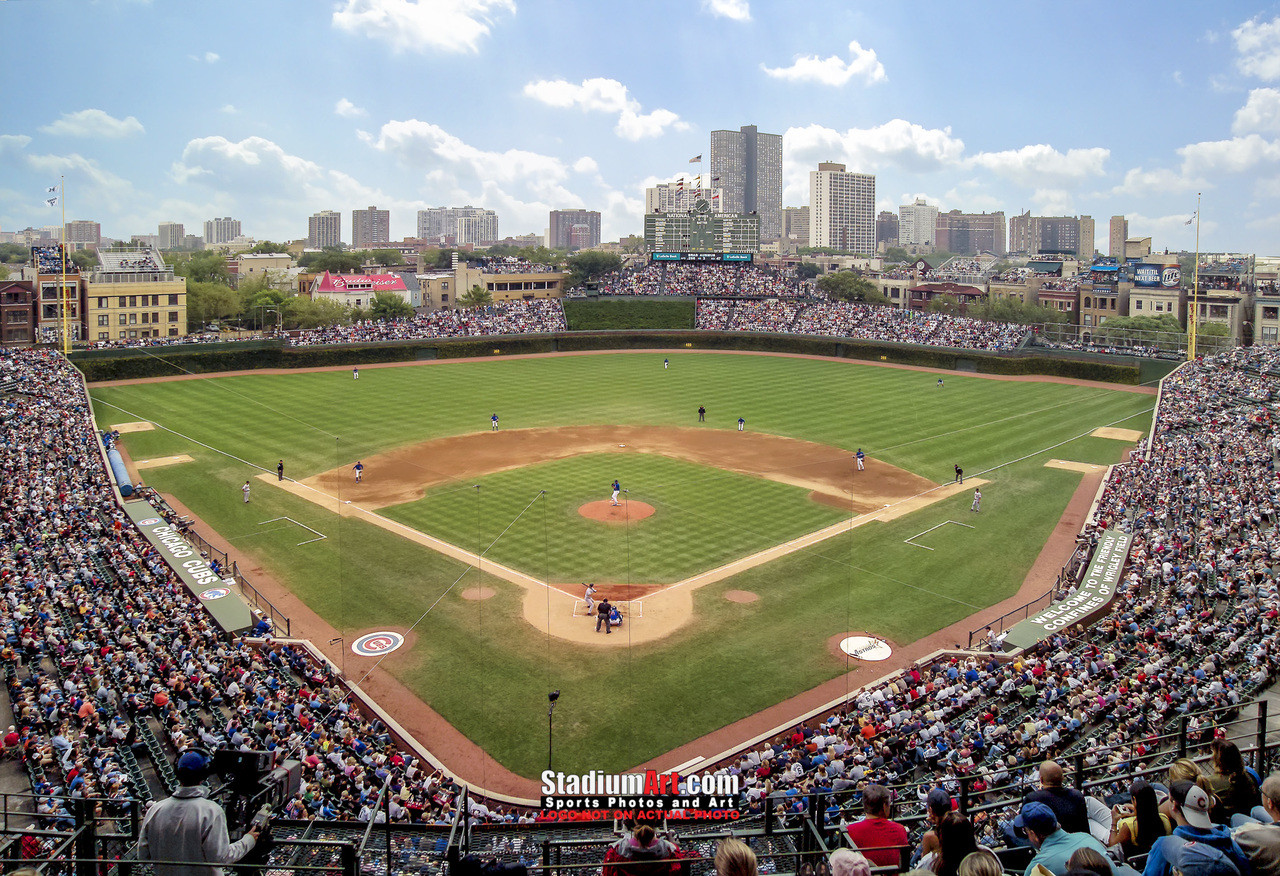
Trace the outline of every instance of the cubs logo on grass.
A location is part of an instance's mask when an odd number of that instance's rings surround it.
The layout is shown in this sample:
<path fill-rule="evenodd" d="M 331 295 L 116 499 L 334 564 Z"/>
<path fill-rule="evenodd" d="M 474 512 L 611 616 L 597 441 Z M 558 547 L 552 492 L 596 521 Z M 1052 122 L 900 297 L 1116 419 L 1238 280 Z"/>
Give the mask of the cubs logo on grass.
<path fill-rule="evenodd" d="M 400 634 L 388 631 L 378 631 L 361 637 L 353 642 L 351 648 L 354 653 L 359 656 L 379 656 L 393 651 L 401 647 L 405 638 Z"/>
<path fill-rule="evenodd" d="M 199 598 L 203 600 L 214 600 L 224 598 L 230 594 L 230 589 L 222 587 L 208 588 L 199 594 Z"/>

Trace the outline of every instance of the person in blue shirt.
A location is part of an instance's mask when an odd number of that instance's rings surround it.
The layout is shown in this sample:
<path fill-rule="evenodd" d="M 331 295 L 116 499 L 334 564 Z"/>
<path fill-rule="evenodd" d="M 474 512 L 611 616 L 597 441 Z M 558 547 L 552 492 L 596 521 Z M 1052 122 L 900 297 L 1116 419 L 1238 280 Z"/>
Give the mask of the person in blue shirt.
<path fill-rule="evenodd" d="M 1106 858 L 1107 852 L 1106 847 L 1088 832 L 1070 833 L 1060 828 L 1054 811 L 1043 803 L 1031 802 L 1024 805 L 1013 824 L 1024 829 L 1031 844 L 1038 852 L 1025 869 L 1024 876 L 1031 876 L 1038 864 L 1057 876 L 1067 876 L 1068 862 L 1074 852 L 1081 848 L 1090 848 Z"/>

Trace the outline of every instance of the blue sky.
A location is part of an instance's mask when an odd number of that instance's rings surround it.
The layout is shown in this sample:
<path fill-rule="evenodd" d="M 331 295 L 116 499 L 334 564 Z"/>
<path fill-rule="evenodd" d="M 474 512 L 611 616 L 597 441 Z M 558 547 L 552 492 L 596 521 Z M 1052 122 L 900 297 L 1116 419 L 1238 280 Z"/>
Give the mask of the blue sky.
<path fill-rule="evenodd" d="M 45 188 L 66 174 L 68 219 L 98 219 L 105 235 L 126 238 L 173 219 L 198 234 L 206 218 L 233 215 L 251 236 L 281 240 L 305 236 L 310 213 L 338 209 L 349 240 L 351 209 L 373 204 L 391 210 L 392 239 L 413 235 L 418 208 L 469 203 L 498 211 L 503 235 L 544 231 L 549 208 L 601 209 L 606 240 L 640 231 L 644 187 L 697 169 L 687 159 L 708 152 L 709 131 L 750 124 L 785 137 L 786 206 L 808 203 L 807 172 L 826 159 L 875 175 L 880 210 L 923 196 L 944 210 L 1091 214 L 1104 252 L 1108 217 L 1123 212 L 1133 235 L 1153 236 L 1156 247 L 1192 248 L 1195 228 L 1184 225 L 1202 191 L 1202 249 L 1280 254 L 1280 5 L 1224 2 L 843 2 L 539 0 L 0 0 L 9 79 L 0 95 L 0 230 L 57 224 L 61 213 L 44 205 Z"/>

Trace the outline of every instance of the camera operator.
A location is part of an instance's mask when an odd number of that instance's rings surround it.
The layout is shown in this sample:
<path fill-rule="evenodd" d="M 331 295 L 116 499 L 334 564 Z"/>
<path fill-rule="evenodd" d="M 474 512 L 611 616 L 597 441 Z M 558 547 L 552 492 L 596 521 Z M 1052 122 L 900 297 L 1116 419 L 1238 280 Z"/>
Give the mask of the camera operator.
<path fill-rule="evenodd" d="M 230 842 L 223 807 L 208 798 L 209 789 L 201 783 L 210 771 L 211 759 L 202 752 L 188 751 L 178 761 L 176 772 L 181 787 L 171 796 L 154 805 L 144 817 L 140 830 L 138 856 L 140 860 L 183 862 L 179 864 L 155 864 L 155 876 L 222 876 L 221 864 L 231 864 L 241 859 L 253 849 L 260 833 L 256 825 L 234 844 Z"/>

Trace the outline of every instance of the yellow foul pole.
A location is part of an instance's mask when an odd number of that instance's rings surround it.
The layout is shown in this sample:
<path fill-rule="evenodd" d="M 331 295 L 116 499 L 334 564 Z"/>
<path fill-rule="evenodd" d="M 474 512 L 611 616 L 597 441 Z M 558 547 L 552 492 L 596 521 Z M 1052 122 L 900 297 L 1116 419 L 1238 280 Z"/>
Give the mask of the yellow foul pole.
<path fill-rule="evenodd" d="M 1191 310 L 1188 322 L 1188 360 L 1193 361 L 1196 357 L 1196 345 L 1198 306 L 1198 264 L 1200 221 L 1200 207 L 1201 193 L 1197 193 L 1196 228 L 1195 260 L 1193 264 L 1193 293 Z"/>

